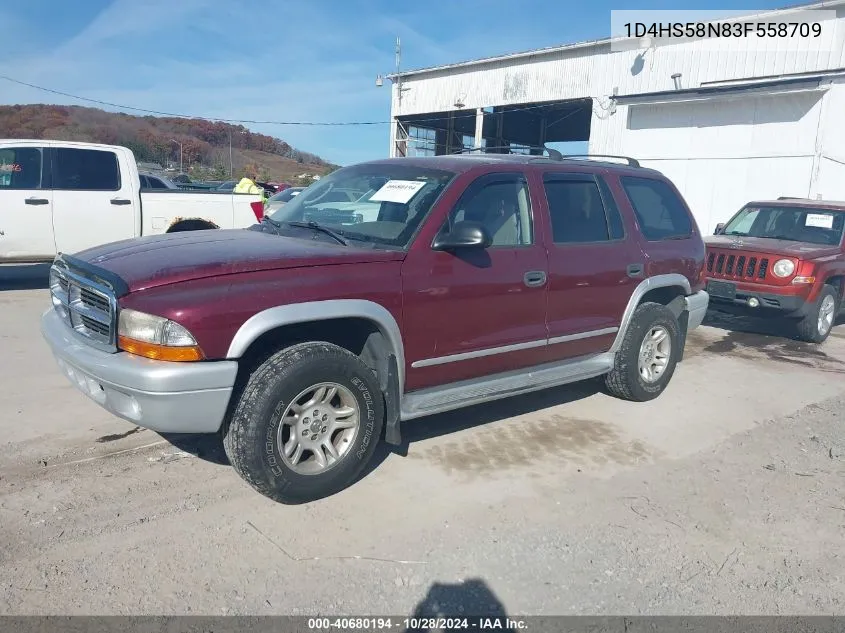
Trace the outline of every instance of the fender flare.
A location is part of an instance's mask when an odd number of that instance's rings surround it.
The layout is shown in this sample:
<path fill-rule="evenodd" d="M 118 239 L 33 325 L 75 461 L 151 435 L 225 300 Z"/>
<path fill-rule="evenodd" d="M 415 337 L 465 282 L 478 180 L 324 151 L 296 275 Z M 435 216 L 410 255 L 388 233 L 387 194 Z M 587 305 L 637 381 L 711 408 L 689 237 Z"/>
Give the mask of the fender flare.
<path fill-rule="evenodd" d="M 649 291 L 660 288 L 676 286 L 681 287 L 686 295 L 691 295 L 691 286 L 689 281 L 685 276 L 676 273 L 657 275 L 643 280 L 634 290 L 625 309 L 620 326 L 613 344 L 609 351 L 613 353 L 618 351 L 626 334 L 634 313 L 642 298 Z"/>
<path fill-rule="evenodd" d="M 400 328 L 392 314 L 381 305 L 372 301 L 359 299 L 341 299 L 298 303 L 268 308 L 250 317 L 237 331 L 231 342 L 226 355 L 227 359 L 238 359 L 245 353 L 249 346 L 263 334 L 279 327 L 306 322 L 343 318 L 361 318 L 373 322 L 384 336 L 391 348 L 389 352 L 396 356 L 399 393 L 403 393 L 405 381 L 405 362 L 404 347 Z"/>

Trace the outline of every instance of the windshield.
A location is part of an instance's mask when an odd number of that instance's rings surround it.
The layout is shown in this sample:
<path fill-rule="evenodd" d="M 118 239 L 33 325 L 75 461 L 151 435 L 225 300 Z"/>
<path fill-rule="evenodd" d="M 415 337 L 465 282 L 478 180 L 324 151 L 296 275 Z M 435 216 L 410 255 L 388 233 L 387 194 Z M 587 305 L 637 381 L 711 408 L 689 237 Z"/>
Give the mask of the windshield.
<path fill-rule="evenodd" d="M 455 173 L 393 163 L 356 165 L 336 171 L 303 190 L 289 202 L 268 216 L 277 223 L 294 222 L 316 222 L 350 239 L 391 247 L 406 248 L 419 225 L 441 193 L 454 177 Z"/>
<path fill-rule="evenodd" d="M 288 202 L 294 197 L 299 194 L 303 190 L 300 188 L 288 188 L 284 190 L 275 194 L 268 199 L 268 202 L 276 201 L 277 202 Z"/>
<path fill-rule="evenodd" d="M 840 243 L 845 222 L 845 212 L 820 208 L 780 206 L 776 207 L 745 207 L 723 229 L 722 234 L 735 236 L 767 238 L 834 246 Z"/>

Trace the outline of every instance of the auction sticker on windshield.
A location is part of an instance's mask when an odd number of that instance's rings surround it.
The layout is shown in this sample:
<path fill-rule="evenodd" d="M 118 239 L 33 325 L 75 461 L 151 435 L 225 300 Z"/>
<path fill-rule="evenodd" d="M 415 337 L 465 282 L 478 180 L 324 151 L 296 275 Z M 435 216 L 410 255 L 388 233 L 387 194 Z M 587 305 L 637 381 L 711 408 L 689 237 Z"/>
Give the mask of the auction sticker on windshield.
<path fill-rule="evenodd" d="M 826 214 L 807 214 L 805 222 L 805 226 L 810 227 L 815 227 L 828 229 L 832 229 L 834 219 L 832 215 Z"/>
<path fill-rule="evenodd" d="M 407 203 L 417 192 L 425 186 L 426 182 L 422 181 L 396 180 L 390 180 L 377 191 L 370 199 L 370 201 L 383 202 L 391 202 L 403 204 Z"/>

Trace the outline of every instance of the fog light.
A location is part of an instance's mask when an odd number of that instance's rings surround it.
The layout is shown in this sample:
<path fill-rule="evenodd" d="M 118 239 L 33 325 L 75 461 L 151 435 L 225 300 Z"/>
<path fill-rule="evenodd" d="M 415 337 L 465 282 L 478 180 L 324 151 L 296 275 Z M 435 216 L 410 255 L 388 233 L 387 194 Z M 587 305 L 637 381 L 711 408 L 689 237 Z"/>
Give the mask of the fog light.
<path fill-rule="evenodd" d="M 760 304 L 759 300 L 755 297 L 750 297 L 747 302 L 747 305 L 752 308 L 758 308 Z"/>

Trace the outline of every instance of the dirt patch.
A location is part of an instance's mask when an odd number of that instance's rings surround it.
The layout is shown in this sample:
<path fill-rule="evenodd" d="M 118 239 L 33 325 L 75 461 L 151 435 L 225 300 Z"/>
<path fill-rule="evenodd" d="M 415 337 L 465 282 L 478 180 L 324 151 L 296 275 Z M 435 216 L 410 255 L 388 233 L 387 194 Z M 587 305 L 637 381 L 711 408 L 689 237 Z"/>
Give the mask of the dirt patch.
<path fill-rule="evenodd" d="M 648 460 L 651 454 L 641 442 L 625 442 L 610 424 L 598 421 L 552 415 L 536 420 L 515 421 L 505 426 L 486 429 L 468 437 L 424 450 L 411 456 L 433 461 L 450 473 L 481 474 L 508 469 L 539 465 L 552 458 L 577 466 L 602 465 L 613 463 L 628 465 Z"/>

